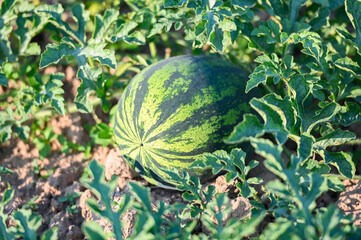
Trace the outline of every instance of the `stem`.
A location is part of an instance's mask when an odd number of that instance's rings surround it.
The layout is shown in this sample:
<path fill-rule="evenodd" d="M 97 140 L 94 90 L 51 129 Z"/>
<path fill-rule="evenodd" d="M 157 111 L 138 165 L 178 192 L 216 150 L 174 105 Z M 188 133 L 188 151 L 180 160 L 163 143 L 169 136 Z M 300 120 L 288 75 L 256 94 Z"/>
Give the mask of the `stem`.
<path fill-rule="evenodd" d="M 292 154 L 291 153 L 283 144 L 282 147 L 282 148 L 285 155 L 290 159 L 291 159 Z"/>
<path fill-rule="evenodd" d="M 150 42 L 149 45 L 150 54 L 152 58 L 155 58 L 157 55 L 157 50 L 154 42 Z"/>
<path fill-rule="evenodd" d="M 342 175 L 338 174 L 322 174 L 323 177 L 336 177 L 340 180 L 346 180 L 351 178 L 348 178 Z M 360 175 L 356 175 L 350 180 L 361 180 L 361 176 Z"/>
<path fill-rule="evenodd" d="M 283 49 L 282 55 L 282 59 L 284 59 L 288 49 L 288 45 L 290 44 L 286 44 Z"/>
<path fill-rule="evenodd" d="M 361 143 L 361 139 L 353 139 L 355 140 L 351 140 L 343 144 L 352 145 L 360 145 Z"/>
<path fill-rule="evenodd" d="M 87 57 L 87 59 L 89 63 L 89 64 L 93 69 L 95 66 L 93 59 L 91 57 Z"/>
<path fill-rule="evenodd" d="M 263 85 L 264 87 L 268 92 L 269 93 L 275 93 L 275 91 L 270 87 L 266 84 Z"/>

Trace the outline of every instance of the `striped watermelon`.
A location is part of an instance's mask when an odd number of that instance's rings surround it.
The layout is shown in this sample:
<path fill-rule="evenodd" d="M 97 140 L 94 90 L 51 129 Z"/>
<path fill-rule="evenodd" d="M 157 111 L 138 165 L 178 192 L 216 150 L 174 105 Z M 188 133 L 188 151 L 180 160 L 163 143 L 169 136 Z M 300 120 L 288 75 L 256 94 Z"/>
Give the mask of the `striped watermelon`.
<path fill-rule="evenodd" d="M 212 152 L 226 147 L 222 140 L 228 136 L 245 112 L 249 111 L 248 103 L 250 96 L 245 94 L 245 86 L 248 76 L 241 70 L 235 66 L 218 58 L 191 55 L 176 57 L 161 61 L 146 68 L 134 77 L 120 99 L 115 116 L 115 137 L 124 157 L 133 169 L 151 183 L 170 188 L 174 186 L 172 180 L 162 169 L 170 170 L 175 169 L 189 171 L 189 167 L 196 158 L 205 152 Z"/>

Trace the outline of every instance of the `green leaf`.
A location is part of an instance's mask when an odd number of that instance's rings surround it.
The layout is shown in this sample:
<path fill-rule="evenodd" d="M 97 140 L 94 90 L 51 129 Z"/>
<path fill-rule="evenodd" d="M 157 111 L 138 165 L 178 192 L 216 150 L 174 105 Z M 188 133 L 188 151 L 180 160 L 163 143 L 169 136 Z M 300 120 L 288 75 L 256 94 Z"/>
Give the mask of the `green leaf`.
<path fill-rule="evenodd" d="M 92 68 L 87 64 L 79 67 L 79 70 L 77 76 L 79 78 L 83 81 L 82 82 L 80 86 L 77 90 L 78 93 L 75 99 L 75 103 L 77 107 L 80 111 L 88 113 L 92 111 L 93 107 L 90 101 L 90 95 L 93 90 L 96 91 L 99 86 L 98 80 L 103 70 L 99 67 Z"/>
<path fill-rule="evenodd" d="M 257 1 L 253 0 L 233 0 L 231 1 L 233 5 L 235 5 L 239 7 L 250 7 L 257 3 Z"/>
<path fill-rule="evenodd" d="M 329 173 L 331 169 L 327 164 L 318 162 L 318 161 L 312 159 L 308 159 L 302 163 L 298 171 L 300 175 L 308 175 L 312 173 L 313 174 L 320 175 L 327 174 Z"/>
<path fill-rule="evenodd" d="M 337 130 L 330 133 L 322 137 L 317 139 L 313 146 L 315 148 L 325 149 L 330 146 L 340 145 L 346 143 L 351 140 L 356 138 L 356 135 L 353 133 L 348 131 L 344 131 L 340 129 L 337 129 Z"/>
<path fill-rule="evenodd" d="M 0 174 L 12 174 L 15 173 L 11 170 L 3 166 L 0 166 Z"/>
<path fill-rule="evenodd" d="M 302 50 L 302 52 L 313 57 L 318 61 L 320 61 L 320 57 L 322 45 L 322 40 L 320 36 L 317 33 L 308 31 L 303 31 L 297 34 L 293 34 L 290 36 L 295 42 L 296 43 L 302 43 L 304 50 Z"/>
<path fill-rule="evenodd" d="M 134 182 L 129 182 L 129 185 L 131 189 L 137 200 L 141 203 L 146 207 L 148 211 L 152 211 L 152 209 L 150 193 L 149 189 L 145 188 L 138 183 Z"/>
<path fill-rule="evenodd" d="M 91 57 L 98 60 L 100 63 L 108 66 L 114 68 L 116 67 L 116 62 L 114 52 L 113 50 L 104 49 L 107 43 L 96 43 L 83 47 L 77 47 L 72 43 L 66 40 L 61 42 L 60 44 L 48 44 L 46 49 L 44 53 L 42 54 L 40 62 L 40 68 L 43 68 L 53 63 L 58 63 L 63 57 L 68 56 L 72 56 L 76 58 L 80 66 L 86 65 L 86 58 Z"/>
<path fill-rule="evenodd" d="M 343 183 L 337 176 L 330 175 L 326 177 L 328 186 L 330 190 L 332 190 L 336 192 L 340 192 L 345 191 L 345 187 Z"/>
<path fill-rule="evenodd" d="M 329 8 L 325 7 L 322 7 L 318 9 L 318 16 L 312 19 L 309 24 L 312 26 L 311 29 L 311 31 L 315 31 L 320 30 L 323 26 L 327 26 L 330 16 L 330 12 Z"/>
<path fill-rule="evenodd" d="M 283 73 L 279 64 L 279 60 L 276 54 L 272 54 L 271 56 L 272 58 L 268 57 L 267 55 L 263 55 L 259 56 L 255 59 L 255 62 L 261 63 L 260 65 L 255 68 L 254 72 L 250 75 L 250 79 L 247 83 L 246 88 L 246 93 L 250 91 L 253 88 L 257 86 L 261 83 L 266 84 L 267 77 L 273 77 L 274 79 L 274 83 L 276 84 L 281 80 L 279 79 L 284 78 Z"/>
<path fill-rule="evenodd" d="M 269 2 L 271 5 L 271 15 L 276 15 L 280 17 L 282 18 L 280 19 L 285 19 L 288 11 L 286 8 L 286 6 L 282 0 L 270 0 Z"/>
<path fill-rule="evenodd" d="M 318 153 L 324 158 L 325 162 L 325 163 L 334 165 L 338 170 L 341 174 L 350 179 L 354 178 L 355 172 L 355 166 L 352 160 L 352 156 L 350 153 L 342 152 L 329 152 L 325 150 L 319 150 Z"/>
<path fill-rule="evenodd" d="M 285 128 L 286 122 L 284 116 L 282 118 L 282 114 L 276 110 L 271 107 L 264 99 L 259 99 L 253 98 L 250 102 L 251 106 L 260 114 L 264 121 L 264 125 L 265 131 L 275 133 L 277 141 L 281 144 L 282 144 L 287 140 L 288 134 L 287 130 Z"/>
<path fill-rule="evenodd" d="M 36 232 L 39 227 L 41 226 L 42 222 L 42 217 L 38 214 L 34 213 L 30 210 L 22 209 L 16 211 L 13 215 L 14 219 L 15 219 L 20 222 L 21 229 L 18 225 L 17 230 L 17 234 L 19 234 L 25 238 L 23 239 L 36 240 L 37 240 L 37 236 Z"/>
<path fill-rule="evenodd" d="M 298 128 L 297 130 L 295 130 L 296 124 L 296 112 L 294 108 L 290 98 L 286 96 L 283 100 L 279 95 L 273 94 L 269 94 L 263 97 L 263 98 L 268 105 L 272 107 L 275 111 L 277 111 L 282 120 L 282 122 L 285 128 L 291 132 L 294 133 L 298 132 Z"/>
<path fill-rule="evenodd" d="M 34 97 L 38 104 L 40 104 L 45 103 L 49 101 L 52 107 L 54 107 L 58 112 L 64 116 L 65 115 L 64 102 L 64 98 L 62 95 L 64 92 L 62 88 L 63 82 L 62 84 L 62 80 L 66 76 L 62 73 L 57 73 L 55 74 L 51 74 L 49 80 L 46 84 L 41 86 L 41 91 L 37 94 Z"/>
<path fill-rule="evenodd" d="M 212 32 L 209 37 L 209 41 L 211 42 L 213 47 L 218 51 L 223 52 L 228 44 L 227 40 L 228 38 L 226 34 L 217 26 L 215 26 L 213 31 Z"/>
<path fill-rule="evenodd" d="M 341 110 L 341 107 L 337 103 L 331 102 L 322 109 L 321 110 L 318 114 L 310 118 L 307 118 L 303 120 L 302 125 L 304 131 L 308 133 L 310 133 L 313 128 L 319 123 L 326 122 L 330 120 L 334 116 Z"/>
<path fill-rule="evenodd" d="M 247 93 L 252 89 L 256 87 L 260 84 L 262 83 L 264 86 L 266 83 L 267 77 L 263 70 L 263 67 L 258 68 L 258 66 L 253 73 L 249 76 L 250 78 L 251 79 L 247 81 L 246 89 L 245 92 Z"/>
<path fill-rule="evenodd" d="M 282 149 L 281 145 L 274 145 L 270 140 L 264 139 L 259 139 L 253 138 L 255 139 L 251 139 L 251 145 L 255 148 L 255 152 L 260 155 L 267 159 L 264 162 L 267 168 L 278 175 L 279 177 L 283 178 L 285 177 L 283 173 L 282 172 L 284 168 L 284 163 L 282 158 L 281 157 Z"/>
<path fill-rule="evenodd" d="M 296 23 L 296 18 L 297 18 L 300 7 L 307 1 L 305 0 L 290 0 L 289 8 L 290 14 L 291 29 L 293 28 L 295 21 Z"/>
<path fill-rule="evenodd" d="M 85 11 L 84 6 L 84 4 L 77 4 L 73 7 L 72 8 L 72 12 L 75 19 L 78 25 L 78 28 L 75 34 L 82 42 L 85 42 L 86 40 L 86 34 L 85 27 L 89 19 L 90 12 L 89 11 Z"/>
<path fill-rule="evenodd" d="M 164 6 L 165 8 L 176 7 L 181 7 L 185 4 L 188 3 L 188 0 L 165 0 L 164 2 Z"/>
<path fill-rule="evenodd" d="M 341 110 L 329 121 L 335 124 L 341 124 L 344 126 L 348 126 L 353 123 L 356 122 L 361 121 L 361 110 L 360 106 L 356 103 L 352 102 L 349 103 L 345 102 L 345 106 L 341 106 Z"/>
<path fill-rule="evenodd" d="M 213 12 L 206 12 L 203 16 L 203 17 L 207 22 L 205 28 L 206 26 L 206 35 L 210 37 L 212 32 L 215 30 L 215 26 L 218 24 L 218 20 L 215 16 Z"/>
<path fill-rule="evenodd" d="M 11 10 L 11 9 L 16 1 L 17 0 L 4 0 L 1 5 L 0 14 L 0 16 L 3 16 L 7 11 Z"/>
<path fill-rule="evenodd" d="M 289 83 L 291 87 L 295 92 L 295 96 L 298 104 L 298 107 L 301 113 L 303 113 L 304 109 L 304 104 L 303 104 L 305 100 L 309 95 L 311 91 L 310 84 L 307 80 L 307 75 L 303 75 L 297 74 L 290 79 Z"/>
<path fill-rule="evenodd" d="M 111 203 L 113 202 L 111 196 L 117 186 L 117 178 L 114 174 L 108 182 L 105 181 L 105 172 L 104 167 L 99 164 L 96 160 L 93 160 L 89 163 L 88 168 L 91 176 L 91 178 L 83 176 L 80 181 L 83 185 L 91 190 L 101 200 L 103 207 L 101 208 L 96 205 L 98 205 L 96 201 L 88 201 L 88 204 L 93 202 L 93 206 L 92 208 L 96 213 L 105 218 L 113 225 L 113 230 L 117 239 L 123 239 L 122 236 L 120 217 L 127 208 L 125 207 L 118 211 L 113 211 Z M 126 206 L 129 202 L 128 200 L 125 204 Z"/>
<path fill-rule="evenodd" d="M 102 16 L 98 14 L 95 17 L 95 29 L 92 36 L 96 43 L 102 42 L 106 32 L 109 28 L 117 19 L 119 15 L 119 11 L 118 11 L 114 9 L 107 9 L 104 14 L 104 16 Z"/>
<path fill-rule="evenodd" d="M 262 124 L 260 124 L 259 120 L 256 116 L 249 114 L 245 114 L 243 117 L 243 121 L 236 126 L 231 134 L 225 141 L 228 144 L 234 144 L 243 142 L 262 135 L 264 134 L 264 128 Z"/>
<path fill-rule="evenodd" d="M 130 34 L 129 32 L 136 28 L 138 25 L 138 23 L 132 21 L 123 24 L 116 30 L 115 34 L 111 37 L 111 41 L 114 43 L 118 41 L 124 41 L 130 44 L 139 44 L 141 45 L 145 44 L 145 38 L 141 33 L 136 31 Z M 164 25 L 159 29 L 158 29 L 155 24 L 150 34 L 148 37 L 149 37 L 156 34 L 162 29 L 163 29 Z M 153 29 L 157 29 L 158 30 L 153 30 Z M 157 32 L 152 32 L 155 31 Z"/>
<path fill-rule="evenodd" d="M 44 233 L 43 234 L 41 238 L 41 240 L 57 240 L 57 234 L 58 226 L 54 227 L 53 228 L 48 230 Z"/>
<path fill-rule="evenodd" d="M 4 86 L 8 87 L 8 80 L 5 74 L 1 73 L 0 74 L 0 84 Z"/>
<path fill-rule="evenodd" d="M 16 192 L 12 189 L 8 189 L 4 191 L 3 197 L 1 202 L 2 204 L 2 206 L 6 206 L 13 198 L 14 196 L 14 192 Z"/>
<path fill-rule="evenodd" d="M 313 142 L 314 144 L 314 138 L 310 135 L 306 134 L 302 134 L 301 137 L 299 146 L 297 152 L 298 150 L 298 155 L 300 158 L 302 163 L 305 159 L 306 161 L 311 154 L 312 152 Z"/>
<path fill-rule="evenodd" d="M 354 28 L 356 33 L 356 37 L 354 40 L 355 43 L 358 48 L 358 51 L 361 55 L 361 1 L 359 0 L 345 0 L 345 4 L 346 12 Z"/>
<path fill-rule="evenodd" d="M 337 67 L 348 72 L 352 73 L 352 74 L 357 76 L 361 76 L 361 69 L 359 65 L 355 62 L 350 59 L 351 58 L 346 57 L 345 58 L 341 58 L 337 59 L 334 63 Z"/>

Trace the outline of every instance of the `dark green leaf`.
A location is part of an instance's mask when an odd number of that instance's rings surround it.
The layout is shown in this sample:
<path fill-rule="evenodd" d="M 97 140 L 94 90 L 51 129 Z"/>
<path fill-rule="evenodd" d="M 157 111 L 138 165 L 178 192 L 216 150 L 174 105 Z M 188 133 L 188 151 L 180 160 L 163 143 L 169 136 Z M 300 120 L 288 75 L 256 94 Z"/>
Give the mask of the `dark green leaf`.
<path fill-rule="evenodd" d="M 88 221 L 90 222 L 84 222 L 82 225 L 82 229 L 85 235 L 91 240 L 107 240 L 108 238 L 107 234 L 105 233 L 103 228 L 102 228 L 98 222 L 92 221 Z"/>
<path fill-rule="evenodd" d="M 0 84 L 4 86 L 8 87 L 8 80 L 5 74 L 0 73 Z"/>
<path fill-rule="evenodd" d="M 319 123 L 325 122 L 330 120 L 334 116 L 341 110 L 341 107 L 337 103 L 331 102 L 322 109 L 318 114 L 311 118 L 304 119 L 304 120 L 302 123 L 303 129 L 305 132 L 310 133 L 313 128 Z"/>
<path fill-rule="evenodd" d="M 356 138 L 356 135 L 353 133 L 348 131 L 344 131 L 340 129 L 337 129 L 337 130 L 330 133 L 322 137 L 317 139 L 313 146 L 315 148 L 325 149 L 330 146 L 340 145 L 346 143 L 351 140 Z"/>
<path fill-rule="evenodd" d="M 250 102 L 251 106 L 260 114 L 264 121 L 264 127 L 265 131 L 275 133 L 277 141 L 282 144 L 287 140 L 288 134 L 287 130 L 285 129 L 286 121 L 285 117 L 280 115 L 284 115 L 282 114 L 275 109 L 274 109 L 263 99 L 259 99 L 253 98 Z"/>
<path fill-rule="evenodd" d="M 342 152 L 329 152 L 325 150 L 321 150 L 317 152 L 325 159 L 325 163 L 334 165 L 338 170 L 341 174 L 350 179 L 352 179 L 355 174 L 355 166 L 353 162 L 352 161 L 352 156 L 350 153 Z"/>
<path fill-rule="evenodd" d="M 360 106 L 356 103 L 352 102 L 349 103 L 345 102 L 345 106 L 342 106 L 340 111 L 331 119 L 331 122 L 337 124 L 341 124 L 344 126 L 348 126 L 353 123 L 356 122 L 361 121 L 361 110 Z"/>
<path fill-rule="evenodd" d="M 298 149 L 298 155 L 300 158 L 302 162 L 308 158 L 311 155 L 312 151 L 312 147 L 314 142 L 314 138 L 310 135 L 306 134 L 302 134 L 301 136 L 300 143 Z"/>
<path fill-rule="evenodd" d="M 188 3 L 188 0 L 165 0 L 164 3 L 164 7 L 168 8 L 169 7 L 182 7 L 184 4 Z"/>

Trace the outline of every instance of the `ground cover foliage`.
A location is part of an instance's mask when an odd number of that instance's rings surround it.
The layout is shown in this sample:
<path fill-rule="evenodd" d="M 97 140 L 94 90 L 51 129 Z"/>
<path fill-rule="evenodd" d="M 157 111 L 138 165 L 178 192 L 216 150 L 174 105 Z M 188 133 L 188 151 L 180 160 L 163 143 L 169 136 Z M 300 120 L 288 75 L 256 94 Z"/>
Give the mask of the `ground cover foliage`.
<path fill-rule="evenodd" d="M 131 194 L 126 194 L 120 203 L 113 203 L 112 195 L 117 185 L 116 176 L 106 182 L 103 168 L 97 161 L 91 161 L 81 180 L 83 185 L 94 193 L 98 199 L 91 198 L 86 202 L 92 210 L 109 221 L 114 231 L 105 233 L 103 228 L 96 222 L 86 222 L 81 229 L 89 239 L 123 238 L 121 215 L 132 208 L 137 210 L 137 218 L 130 239 L 237 239 L 249 236 L 262 239 L 360 239 L 361 230 L 352 224 L 352 217 L 342 215 L 335 205 L 318 208 L 315 200 L 326 191 L 344 191 L 341 179 L 355 179 L 357 158 L 343 146 L 360 144 L 360 139 L 347 127 L 361 120 L 360 108 L 361 92 L 361 0 L 312 1 L 298 0 L 223 0 L 176 0 L 154 1 L 142 0 L 118 2 L 87 1 L 85 5 L 74 1 L 52 4 L 11 0 L 3 0 L 0 11 L 0 81 L 3 91 L 0 96 L 0 138 L 3 143 L 12 138 L 19 138 L 37 145 L 40 158 L 45 158 L 51 151 L 51 142 L 56 138 L 62 144 L 62 152 L 79 151 L 89 154 L 93 145 L 113 145 L 112 120 L 106 124 L 96 117 L 94 108 L 98 107 L 112 119 L 114 102 L 133 75 L 146 66 L 173 55 L 192 54 L 218 55 L 240 66 L 250 74 L 245 92 L 257 87 L 262 91 L 262 97 L 253 99 L 248 103 L 253 113 L 247 114 L 225 141 L 230 144 L 248 142 L 264 160 L 265 166 L 279 178 L 264 185 L 262 197 L 253 186 L 262 183 L 262 176 L 249 178 L 248 172 L 259 164 L 256 160 L 246 161 L 246 153 L 238 147 L 229 152 L 222 150 L 205 154 L 193 164 L 195 168 L 210 168 L 214 174 L 225 172 L 227 181 L 238 179 L 237 187 L 241 196 L 250 199 L 253 207 L 251 216 L 241 220 L 226 219 L 230 209 L 227 194 L 216 194 L 213 187 L 203 188 L 198 179 L 183 172 L 171 171 L 167 172 L 177 181 L 187 204 L 167 205 L 160 201 L 156 207 L 151 204 L 149 190 L 134 181 L 129 183 Z M 0 207 L 0 239 L 55 239 L 57 228 L 39 234 L 42 217 L 27 206 L 9 213 L 5 210 L 16 190 L 10 186 L 2 195 Z M 45 116 L 77 112 L 92 113 L 97 123 L 88 127 L 92 141 L 86 146 L 81 146 L 53 133 L 50 128 L 40 129 L 40 123 Z M 61 71 L 48 75 L 43 70 L 48 66 L 74 66 L 77 70 L 77 78 L 81 80 L 74 101 L 67 101 L 62 87 L 64 75 Z M 256 228 L 267 215 L 274 219 L 262 230 Z M 0 174 L 12 174 L 12 170 L 0 166 Z M 197 231 L 199 223 L 206 227 L 207 233 Z M 74 196 L 70 195 L 64 201 L 72 205 Z M 175 215 L 175 221 L 167 221 L 168 214 Z M 16 223 L 9 227 L 9 219 Z"/>

